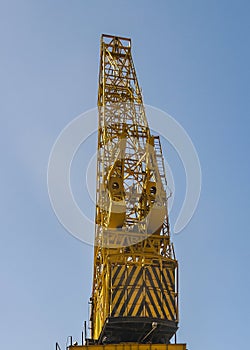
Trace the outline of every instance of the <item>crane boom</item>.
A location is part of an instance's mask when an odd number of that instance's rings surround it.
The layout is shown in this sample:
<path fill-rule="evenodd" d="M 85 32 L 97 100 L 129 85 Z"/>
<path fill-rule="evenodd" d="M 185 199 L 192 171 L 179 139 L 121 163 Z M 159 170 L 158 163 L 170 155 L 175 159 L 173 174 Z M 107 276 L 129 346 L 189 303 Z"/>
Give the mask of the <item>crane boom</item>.
<path fill-rule="evenodd" d="M 114 343 L 131 341 L 138 342 L 168 343 L 177 330 L 178 318 L 178 293 L 176 285 L 177 264 L 170 241 L 169 224 L 167 207 L 166 182 L 164 167 L 159 137 L 152 135 L 148 126 L 141 92 L 136 75 L 131 53 L 131 39 L 102 35 L 101 44 L 98 99 L 99 117 L 97 173 L 96 222 L 93 283 L 91 320 L 92 324 L 92 338 L 99 344 Z"/>

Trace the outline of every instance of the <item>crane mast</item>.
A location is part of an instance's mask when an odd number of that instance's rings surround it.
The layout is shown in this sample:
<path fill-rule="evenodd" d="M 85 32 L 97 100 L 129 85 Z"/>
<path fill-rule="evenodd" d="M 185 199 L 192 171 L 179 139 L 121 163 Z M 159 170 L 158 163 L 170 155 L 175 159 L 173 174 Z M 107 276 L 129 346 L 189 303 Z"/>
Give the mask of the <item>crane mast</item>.
<path fill-rule="evenodd" d="M 85 345 L 82 336 L 82 345 L 70 343 L 67 350 L 186 350 L 186 344 L 171 344 L 170 340 L 175 335 L 178 328 L 178 263 L 175 257 L 173 245 L 170 240 L 170 234 L 167 202 L 167 184 L 161 145 L 159 136 L 152 134 L 148 125 L 141 92 L 131 54 L 131 39 L 103 34 L 101 40 L 98 103 L 99 120 L 98 125 L 98 136 L 95 233 L 93 282 L 91 299 L 90 326 L 91 334 L 88 340 L 85 334 Z"/>
<path fill-rule="evenodd" d="M 92 338 L 99 344 L 126 342 L 141 342 L 168 343 L 177 330 L 178 318 L 178 295 L 176 279 L 178 266 L 170 239 L 166 189 L 166 179 L 160 141 L 159 137 L 151 134 L 147 121 L 141 92 L 136 75 L 131 53 L 131 39 L 102 34 L 101 43 L 98 100 L 99 117 L 97 171 L 96 222 L 95 241 L 93 287 L 91 300 L 92 304 L 91 320 Z"/>

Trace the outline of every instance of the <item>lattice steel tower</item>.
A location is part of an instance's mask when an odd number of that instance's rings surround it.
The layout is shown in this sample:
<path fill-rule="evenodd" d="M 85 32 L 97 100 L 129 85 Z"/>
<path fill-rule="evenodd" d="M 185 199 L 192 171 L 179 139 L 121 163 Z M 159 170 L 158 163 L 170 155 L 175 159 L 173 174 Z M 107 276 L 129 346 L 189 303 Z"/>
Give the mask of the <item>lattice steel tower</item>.
<path fill-rule="evenodd" d="M 101 40 L 100 66 L 98 100 L 99 116 L 97 174 L 96 221 L 93 287 L 91 301 L 91 338 L 95 344 L 114 344 L 127 342 L 168 344 L 171 337 L 177 332 L 178 318 L 177 262 L 170 239 L 166 189 L 166 177 L 159 136 L 153 136 L 148 126 L 140 88 L 138 82 L 131 54 L 131 39 L 102 35 Z"/>

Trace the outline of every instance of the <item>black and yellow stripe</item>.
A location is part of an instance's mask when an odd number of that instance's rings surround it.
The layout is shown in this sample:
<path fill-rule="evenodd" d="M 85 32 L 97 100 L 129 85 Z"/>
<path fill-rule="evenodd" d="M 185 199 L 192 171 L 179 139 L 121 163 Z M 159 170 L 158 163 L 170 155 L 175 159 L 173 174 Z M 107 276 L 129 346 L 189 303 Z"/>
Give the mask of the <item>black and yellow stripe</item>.
<path fill-rule="evenodd" d="M 161 269 L 160 266 L 135 266 L 118 265 L 112 268 L 111 277 L 112 284 L 111 287 L 111 316 L 116 317 L 126 316 L 133 317 L 148 317 L 172 320 L 176 320 L 177 318 L 176 302 L 175 297 L 175 274 L 174 269 Z"/>

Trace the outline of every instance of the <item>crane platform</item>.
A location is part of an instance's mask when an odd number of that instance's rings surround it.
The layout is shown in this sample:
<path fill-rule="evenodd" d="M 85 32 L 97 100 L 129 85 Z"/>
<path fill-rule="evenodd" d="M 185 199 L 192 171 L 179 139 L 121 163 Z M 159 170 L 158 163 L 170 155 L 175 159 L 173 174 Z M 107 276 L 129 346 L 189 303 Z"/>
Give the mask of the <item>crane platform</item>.
<path fill-rule="evenodd" d="M 123 343 L 119 344 L 97 345 L 73 345 L 68 347 L 68 350 L 187 350 L 186 345 L 187 344 L 149 344 L 129 343 Z"/>

